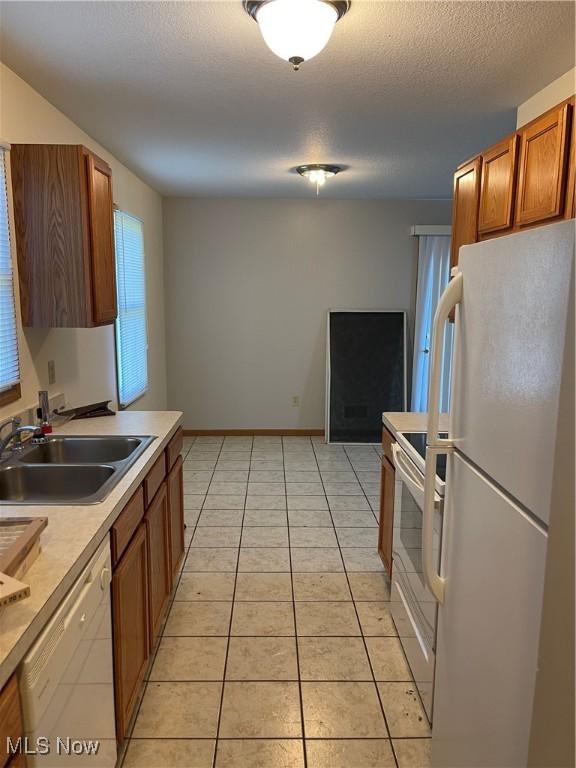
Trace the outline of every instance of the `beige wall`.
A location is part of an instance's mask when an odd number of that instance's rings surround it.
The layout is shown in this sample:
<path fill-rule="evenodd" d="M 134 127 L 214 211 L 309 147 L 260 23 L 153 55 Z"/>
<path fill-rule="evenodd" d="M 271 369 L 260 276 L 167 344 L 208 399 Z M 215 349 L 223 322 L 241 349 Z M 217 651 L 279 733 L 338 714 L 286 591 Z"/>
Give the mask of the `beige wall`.
<path fill-rule="evenodd" d="M 369 308 L 410 309 L 415 276 L 415 239 L 408 233 L 413 224 L 447 224 L 450 220 L 450 202 L 438 201 L 357 201 L 323 200 L 311 196 L 308 200 L 222 199 L 164 199 L 169 407 L 184 410 L 187 428 L 322 428 L 324 413 L 326 311 L 330 308 Z M 301 407 L 292 407 L 292 396 L 300 397 Z"/>
<path fill-rule="evenodd" d="M 575 93 L 576 89 L 576 67 L 558 78 L 518 107 L 517 114 L 517 127 L 521 127 L 554 106 Z"/>
<path fill-rule="evenodd" d="M 162 220 L 162 200 L 159 194 L 143 182 L 59 111 L 4 65 L 0 64 L 0 139 L 14 143 L 83 143 L 103 157 L 112 167 L 115 203 L 143 220 L 146 262 L 149 338 L 149 369 L 150 387 L 148 393 L 133 405 L 137 409 L 161 409 L 166 407 L 166 384 Z M 113 326 L 85 329 L 25 329 L 20 335 L 20 347 L 22 378 L 22 400 L 0 410 L 0 418 L 23 409 L 36 402 L 38 388 L 47 388 L 47 362 L 54 359 L 56 365 L 56 384 L 50 389 L 53 393 L 64 392 L 68 404 L 75 405 L 106 399 L 116 400 L 115 364 Z"/>

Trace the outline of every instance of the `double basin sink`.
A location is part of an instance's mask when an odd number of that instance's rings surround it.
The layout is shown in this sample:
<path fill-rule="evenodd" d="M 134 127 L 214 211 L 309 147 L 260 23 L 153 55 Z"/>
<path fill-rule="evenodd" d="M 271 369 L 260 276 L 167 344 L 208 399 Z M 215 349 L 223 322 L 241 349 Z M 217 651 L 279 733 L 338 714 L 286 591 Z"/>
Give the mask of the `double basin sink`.
<path fill-rule="evenodd" d="M 103 500 L 131 466 L 154 440 L 154 436 L 55 436 L 36 443 L 30 443 L 0 463 L 0 504 L 92 504 Z"/>

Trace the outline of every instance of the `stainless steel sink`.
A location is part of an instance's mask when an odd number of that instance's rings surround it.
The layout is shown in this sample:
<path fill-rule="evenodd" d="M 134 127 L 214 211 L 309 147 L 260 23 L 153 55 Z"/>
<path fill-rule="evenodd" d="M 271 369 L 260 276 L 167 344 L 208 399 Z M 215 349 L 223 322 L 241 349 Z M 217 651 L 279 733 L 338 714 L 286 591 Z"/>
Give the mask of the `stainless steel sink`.
<path fill-rule="evenodd" d="M 55 505 L 92 504 L 103 500 L 154 439 L 154 436 L 54 436 L 41 443 L 31 444 L 18 452 L 14 452 L 0 464 L 0 504 L 51 504 Z"/>
<path fill-rule="evenodd" d="M 143 438 L 133 437 L 53 437 L 26 450 L 19 459 L 20 463 L 33 464 L 87 464 L 117 462 L 123 461 L 132 455 L 142 443 Z"/>
<path fill-rule="evenodd" d="M 9 503 L 28 503 L 26 504 L 71 502 L 95 495 L 116 472 L 114 466 L 100 465 L 89 465 L 73 466 L 69 465 L 51 466 L 37 466 L 13 465 L 0 469 L 0 500 Z"/>

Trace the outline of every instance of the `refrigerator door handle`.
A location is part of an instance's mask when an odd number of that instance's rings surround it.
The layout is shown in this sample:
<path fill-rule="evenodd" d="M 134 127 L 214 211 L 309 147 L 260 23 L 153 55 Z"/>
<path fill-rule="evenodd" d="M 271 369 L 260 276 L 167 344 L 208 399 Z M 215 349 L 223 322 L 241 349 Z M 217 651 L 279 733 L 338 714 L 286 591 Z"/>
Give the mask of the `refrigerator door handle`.
<path fill-rule="evenodd" d="M 439 426 L 439 404 L 444 342 L 444 332 L 445 324 L 451 312 L 457 304 L 461 302 L 463 289 L 463 274 L 459 271 L 449 282 L 438 302 L 433 322 L 430 350 L 430 362 L 427 427 L 427 445 L 432 446 L 452 445 L 451 441 L 438 438 Z"/>
<path fill-rule="evenodd" d="M 423 515 L 422 549 L 423 570 L 429 589 L 440 603 L 444 602 L 445 579 L 439 574 L 434 561 L 434 550 L 433 546 L 436 470 L 438 454 L 453 452 L 453 441 L 439 438 L 439 399 L 444 340 L 444 327 L 451 311 L 462 299 L 463 275 L 458 271 L 449 283 L 438 303 L 433 324 L 431 349 L 426 452 Z"/>

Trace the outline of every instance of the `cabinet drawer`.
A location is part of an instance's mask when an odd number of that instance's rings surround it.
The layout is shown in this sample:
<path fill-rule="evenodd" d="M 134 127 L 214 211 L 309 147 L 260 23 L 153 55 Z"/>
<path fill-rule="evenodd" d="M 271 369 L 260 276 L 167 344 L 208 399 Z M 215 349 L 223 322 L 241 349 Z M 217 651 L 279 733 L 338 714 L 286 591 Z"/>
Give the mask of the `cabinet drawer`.
<path fill-rule="evenodd" d="M 128 503 L 112 527 L 111 532 L 111 541 L 113 565 L 117 564 L 141 521 L 144 515 L 144 495 L 142 487 L 139 487 L 135 494 Z"/>
<path fill-rule="evenodd" d="M 394 462 L 392 449 L 392 445 L 395 441 L 394 437 L 387 428 L 383 428 L 383 434 L 382 443 L 384 455 L 387 457 L 393 466 Z"/>
<path fill-rule="evenodd" d="M 145 507 L 148 508 L 164 479 L 166 474 L 166 460 L 163 452 L 158 458 L 146 477 L 143 484 L 144 490 L 144 499 Z"/>
<path fill-rule="evenodd" d="M 4 768 L 14 757 L 8 754 L 8 748 L 7 739 L 10 738 L 14 744 L 19 737 L 23 734 L 21 721 L 19 691 L 15 674 L 8 682 L 2 690 L 0 694 L 0 767 Z"/>
<path fill-rule="evenodd" d="M 182 449 L 183 443 L 183 432 L 182 428 L 178 428 L 178 430 L 169 442 L 166 451 L 166 472 L 168 473 L 175 463 Z"/>

